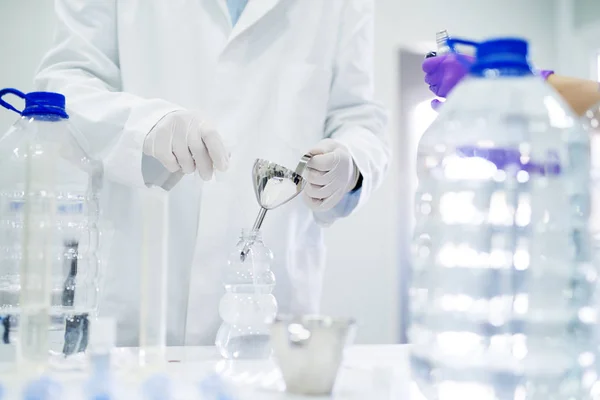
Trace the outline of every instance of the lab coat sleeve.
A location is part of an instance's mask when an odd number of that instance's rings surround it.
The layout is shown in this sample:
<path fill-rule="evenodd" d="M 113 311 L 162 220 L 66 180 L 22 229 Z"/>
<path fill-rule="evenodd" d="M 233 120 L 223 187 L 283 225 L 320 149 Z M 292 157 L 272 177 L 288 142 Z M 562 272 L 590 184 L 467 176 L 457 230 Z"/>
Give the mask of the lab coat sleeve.
<path fill-rule="evenodd" d="M 330 225 L 337 219 L 350 215 L 366 202 L 375 189 L 380 186 L 388 167 L 391 152 L 386 131 L 387 115 L 383 107 L 374 101 L 373 54 L 374 41 L 373 36 L 374 0 L 347 0 L 344 4 L 344 9 L 341 20 L 338 48 L 334 64 L 334 70 L 326 123 L 326 136 L 340 141 L 350 152 L 362 176 L 362 186 L 357 190 L 346 195 L 342 201 L 330 211 L 314 213 L 317 220 L 321 225 Z"/>
<path fill-rule="evenodd" d="M 116 0 L 89 1 L 83 0 L 55 0 L 55 10 L 57 18 L 57 28 L 54 45 L 44 57 L 35 80 L 36 90 L 53 91 L 66 95 L 67 109 L 74 127 L 81 133 L 92 156 L 103 161 L 106 179 L 126 185 L 143 187 L 150 182 L 145 182 L 141 164 L 149 158 L 143 155 L 143 142 L 146 135 L 164 115 L 182 108 L 176 105 L 160 99 L 145 99 L 122 91 L 117 34 Z M 156 168 L 156 163 L 148 163 Z"/>

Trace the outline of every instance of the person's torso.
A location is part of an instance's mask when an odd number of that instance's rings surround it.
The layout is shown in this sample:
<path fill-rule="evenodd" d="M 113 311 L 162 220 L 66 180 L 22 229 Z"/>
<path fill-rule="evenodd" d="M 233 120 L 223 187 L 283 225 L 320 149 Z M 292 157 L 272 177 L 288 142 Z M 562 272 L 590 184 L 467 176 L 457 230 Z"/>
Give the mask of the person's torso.
<path fill-rule="evenodd" d="M 304 152 L 323 138 L 338 35 L 341 0 L 250 0 L 233 30 L 224 0 L 128 0 L 118 2 L 118 40 L 122 90 L 147 98 L 161 98 L 197 112 L 217 127 L 231 153 L 231 168 L 211 183 L 202 184 L 197 176 L 186 176 L 171 193 L 170 266 L 169 300 L 171 325 L 178 325 L 187 313 L 188 344 L 202 339 L 208 326 L 212 331 L 218 322 L 218 299 L 222 290 L 217 273 L 237 241 L 240 230 L 251 226 L 259 209 L 252 186 L 251 169 L 255 158 L 265 158 L 293 169 Z M 322 233 L 300 197 L 280 208 L 268 213 L 263 228 L 264 239 L 275 255 L 274 271 L 278 280 L 275 294 L 283 311 L 317 311 L 324 258 Z M 114 240 L 112 262 L 125 263 L 119 258 L 130 249 L 131 242 Z M 115 287 L 111 292 L 115 306 L 124 302 L 135 302 L 134 291 L 123 292 Z M 123 223 L 117 230 L 123 238 L 137 236 L 140 224 Z M 190 301 L 188 310 L 174 309 L 170 305 L 183 304 L 187 297 Z M 127 254 L 124 258 L 133 264 L 137 255 Z M 135 279 L 136 271 L 127 271 L 131 279 Z M 191 271 L 187 267 L 193 256 L 194 266 Z M 111 276 L 108 281 L 120 280 L 120 276 Z M 117 194 L 113 202 L 124 200 Z M 130 207 L 136 207 L 134 195 Z"/>
<path fill-rule="evenodd" d="M 333 65 L 339 34 L 340 1 L 300 0 L 250 0 L 232 31 L 225 0 L 177 0 L 169 1 L 127 0 L 119 3 L 118 22 L 119 60 L 122 77 L 122 90 L 146 97 L 160 97 L 201 113 L 216 123 L 226 142 L 231 146 L 261 139 L 294 148 L 298 152 L 306 151 L 322 135 L 333 72 Z"/>

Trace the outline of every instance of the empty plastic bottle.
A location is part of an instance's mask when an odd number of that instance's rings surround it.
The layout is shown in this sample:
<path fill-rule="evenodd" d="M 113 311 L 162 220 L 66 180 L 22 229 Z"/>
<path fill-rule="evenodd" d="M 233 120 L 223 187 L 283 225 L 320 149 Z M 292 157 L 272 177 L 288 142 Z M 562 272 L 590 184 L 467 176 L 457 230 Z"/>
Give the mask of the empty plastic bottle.
<path fill-rule="evenodd" d="M 99 260 L 98 255 L 99 233 L 98 224 L 99 212 L 99 193 L 102 181 L 102 164 L 94 161 L 86 151 L 86 140 L 71 127 L 65 105 L 65 98 L 60 93 L 36 92 L 26 94 L 14 89 L 0 90 L 0 105 L 21 115 L 17 121 L 0 139 L 0 315 L 8 316 L 9 327 L 4 327 L 4 342 L 13 342 L 26 308 L 32 305 L 22 303 L 29 298 L 23 290 L 23 268 L 37 268 L 39 273 L 46 270 L 50 287 L 43 284 L 37 290 L 30 285 L 26 286 L 40 294 L 48 288 L 50 321 L 45 321 L 41 314 L 34 320 L 38 329 L 46 323 L 50 338 L 45 350 L 47 359 L 48 350 L 68 354 L 85 350 L 87 339 L 88 316 L 96 314 L 99 285 Z M 50 256 L 48 261 L 35 263 L 36 258 L 24 261 L 25 226 L 28 207 L 39 214 L 31 214 L 40 220 L 36 232 L 45 229 L 51 231 L 43 246 Z M 25 108 L 21 111 L 3 99 L 9 94 L 25 100 Z M 45 157 L 54 152 L 56 157 L 55 161 L 41 161 L 51 158 Z"/>
<path fill-rule="evenodd" d="M 589 207 L 589 139 L 577 119 L 560 97 L 539 77 L 534 75 L 528 61 L 528 46 L 525 40 L 502 38 L 479 43 L 449 39 L 450 47 L 457 43 L 476 46 L 476 62 L 470 66 L 470 75 L 451 92 L 438 117 L 424 134 L 418 146 L 417 167 L 419 183 L 415 201 L 414 261 L 411 288 L 411 325 L 408 336 L 413 344 L 411 359 L 413 374 L 423 393 L 429 399 L 497 400 L 547 400 L 588 399 L 596 384 L 594 327 L 596 319 L 594 296 L 598 273 L 591 260 L 588 231 Z"/>
<path fill-rule="evenodd" d="M 265 358 L 271 356 L 269 325 L 277 315 L 277 302 L 272 293 L 275 285 L 275 278 L 270 268 L 273 258 L 271 250 L 264 245 L 259 231 L 252 231 L 248 233 L 243 233 L 235 249 L 231 254 L 227 265 L 223 270 L 222 279 L 226 292 L 220 301 L 219 310 L 223 322 L 217 334 L 216 345 L 224 358 L 231 359 L 242 359 Z M 244 246 L 249 243 L 250 250 L 244 261 L 239 258 Z"/>

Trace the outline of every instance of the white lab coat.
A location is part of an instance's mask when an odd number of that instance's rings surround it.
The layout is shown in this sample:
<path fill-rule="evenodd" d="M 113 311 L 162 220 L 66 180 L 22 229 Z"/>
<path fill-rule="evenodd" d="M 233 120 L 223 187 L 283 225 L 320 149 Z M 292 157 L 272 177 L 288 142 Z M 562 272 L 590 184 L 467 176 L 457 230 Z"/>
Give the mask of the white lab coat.
<path fill-rule="evenodd" d="M 155 160 L 142 155 L 142 144 L 147 133 L 165 114 L 178 109 L 194 110 L 217 127 L 231 153 L 230 170 L 205 184 L 197 174 L 187 175 L 169 192 L 169 220 L 168 345 L 212 344 L 219 324 L 218 304 L 222 291 L 219 272 L 236 243 L 241 229 L 251 227 L 258 210 L 251 183 L 251 166 L 258 156 L 294 168 L 304 152 L 327 136 L 346 144 L 363 176 L 362 188 L 330 212 L 315 214 L 307 208 L 300 197 L 267 215 L 263 228 L 264 241 L 276 254 L 273 268 L 277 281 L 275 292 L 281 313 L 318 313 L 325 258 L 322 227 L 355 211 L 381 182 L 390 156 L 384 132 L 386 119 L 382 108 L 373 101 L 373 0 L 250 0 L 238 23 L 232 28 L 225 0 L 55 0 L 59 28 L 54 47 L 46 54 L 36 78 L 37 89 L 64 92 L 72 121 L 86 137 L 93 152 L 105 162 L 105 185 L 102 195 L 103 217 L 115 227 L 103 279 L 99 313 L 118 317 L 118 344 L 135 345 L 138 339 L 141 226 L 141 200 L 147 184 L 162 184 L 155 176 L 164 169 Z"/>

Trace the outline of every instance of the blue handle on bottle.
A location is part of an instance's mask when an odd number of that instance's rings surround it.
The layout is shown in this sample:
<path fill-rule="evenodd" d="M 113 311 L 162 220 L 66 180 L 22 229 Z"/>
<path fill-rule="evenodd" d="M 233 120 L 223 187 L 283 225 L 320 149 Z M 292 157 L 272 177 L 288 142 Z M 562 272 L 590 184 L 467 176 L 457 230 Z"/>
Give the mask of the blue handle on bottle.
<path fill-rule="evenodd" d="M 480 43 L 463 39 L 459 39 L 449 38 L 446 43 L 451 52 L 456 55 L 457 58 L 469 71 L 474 64 L 456 50 L 455 45 L 460 44 L 474 47 L 476 50 Z"/>
<path fill-rule="evenodd" d="M 0 106 L 15 112 L 24 117 L 36 116 L 37 115 L 55 116 L 59 118 L 69 119 L 69 117 L 65 108 L 65 98 L 62 94 L 51 92 L 31 92 L 26 94 L 14 88 L 8 88 L 0 90 Z M 6 95 L 11 94 L 25 100 L 25 108 L 21 111 L 6 101 L 1 99 Z"/>
<path fill-rule="evenodd" d="M 24 100 L 26 99 L 26 95 L 22 92 L 16 89 L 11 88 L 8 88 L 0 90 L 0 105 L 5 108 L 9 110 L 13 111 L 21 115 L 23 111 L 20 111 L 14 107 L 14 106 L 2 99 L 5 95 L 11 94 L 16 96 Z"/>

